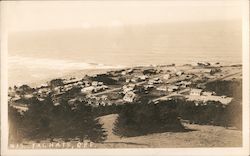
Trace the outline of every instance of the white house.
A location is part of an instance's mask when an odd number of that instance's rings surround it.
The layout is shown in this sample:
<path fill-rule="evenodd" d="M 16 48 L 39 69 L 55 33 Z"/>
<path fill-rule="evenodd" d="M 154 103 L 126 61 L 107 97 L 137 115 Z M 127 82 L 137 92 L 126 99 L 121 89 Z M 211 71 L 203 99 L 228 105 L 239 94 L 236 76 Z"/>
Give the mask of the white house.
<path fill-rule="evenodd" d="M 92 86 L 97 86 L 98 84 L 98 82 L 97 81 L 93 81 L 92 84 Z"/>
<path fill-rule="evenodd" d="M 202 89 L 191 89 L 190 91 L 190 95 L 194 95 L 199 96 L 201 95 Z"/>
<path fill-rule="evenodd" d="M 185 73 L 183 71 L 179 71 L 175 73 L 177 77 L 178 76 L 180 76 Z"/>
<path fill-rule="evenodd" d="M 91 86 L 83 88 L 81 90 L 82 93 L 92 93 L 90 92 L 94 91 L 95 87 Z"/>
<path fill-rule="evenodd" d="M 136 94 L 131 91 L 130 91 L 128 92 L 127 92 L 123 98 L 124 101 L 129 102 L 133 102 L 136 96 Z"/>
<path fill-rule="evenodd" d="M 156 89 L 156 90 L 161 91 L 167 91 L 167 87 L 163 85 L 164 86 L 161 86 L 157 88 Z"/>
<path fill-rule="evenodd" d="M 136 76 L 141 80 L 145 80 L 148 79 L 148 76 L 144 75 L 138 75 L 140 76 Z"/>
<path fill-rule="evenodd" d="M 178 90 L 180 88 L 178 86 L 172 85 L 170 86 L 168 86 L 167 90 L 168 92 L 172 92 Z"/>
<path fill-rule="evenodd" d="M 202 92 L 202 95 L 206 96 L 210 96 L 216 94 L 213 92 Z"/>
<path fill-rule="evenodd" d="M 123 93 L 125 94 L 130 91 L 134 90 L 135 86 L 135 84 L 127 84 L 129 85 L 124 85 L 123 88 Z"/>
<path fill-rule="evenodd" d="M 170 78 L 170 74 L 165 74 L 163 77 L 163 79 L 168 80 Z"/>

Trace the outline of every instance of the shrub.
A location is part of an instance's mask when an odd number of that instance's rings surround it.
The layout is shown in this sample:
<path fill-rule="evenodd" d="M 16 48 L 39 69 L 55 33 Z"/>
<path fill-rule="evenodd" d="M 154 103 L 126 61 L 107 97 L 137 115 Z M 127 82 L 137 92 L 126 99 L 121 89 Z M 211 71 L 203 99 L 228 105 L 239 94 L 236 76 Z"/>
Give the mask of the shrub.
<path fill-rule="evenodd" d="M 163 103 L 155 104 L 135 104 L 137 103 L 130 104 L 126 104 L 119 114 L 118 118 L 115 122 L 115 126 L 113 130 L 113 132 L 117 135 L 129 137 L 132 136 L 143 135 L 151 133 L 170 131 L 182 131 L 185 129 L 184 128 L 178 119 L 178 114 L 175 107 L 169 103 L 161 102 Z"/>

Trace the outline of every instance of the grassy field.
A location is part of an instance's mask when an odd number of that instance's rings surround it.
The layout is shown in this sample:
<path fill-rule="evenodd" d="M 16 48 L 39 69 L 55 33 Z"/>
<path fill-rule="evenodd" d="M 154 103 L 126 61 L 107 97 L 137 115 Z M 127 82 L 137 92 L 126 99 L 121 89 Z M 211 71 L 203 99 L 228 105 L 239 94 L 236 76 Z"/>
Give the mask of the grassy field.
<path fill-rule="evenodd" d="M 107 131 L 108 136 L 106 141 L 104 143 L 95 145 L 98 148 L 167 148 L 190 147 L 238 147 L 242 146 L 242 132 L 237 130 L 227 129 L 223 127 L 206 125 L 184 124 L 186 128 L 190 129 L 190 131 L 184 132 L 172 132 L 158 133 L 135 137 L 121 138 L 117 136 L 112 133 L 113 124 L 116 118 L 117 118 L 117 114 L 110 114 L 112 115 L 107 115 L 100 118 L 100 120 L 104 125 L 104 127 Z"/>

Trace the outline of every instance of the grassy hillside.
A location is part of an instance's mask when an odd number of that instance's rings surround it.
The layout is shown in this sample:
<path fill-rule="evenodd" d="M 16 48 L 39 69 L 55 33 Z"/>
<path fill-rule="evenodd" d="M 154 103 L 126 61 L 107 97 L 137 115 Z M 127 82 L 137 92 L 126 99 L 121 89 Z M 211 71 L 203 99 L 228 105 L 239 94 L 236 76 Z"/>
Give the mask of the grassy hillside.
<path fill-rule="evenodd" d="M 192 124 L 183 124 L 191 131 L 185 132 L 172 132 L 158 133 L 135 137 L 121 138 L 117 136 L 112 133 L 113 124 L 116 118 L 117 118 L 117 114 L 113 114 L 100 117 L 100 122 L 104 123 L 104 127 L 107 131 L 108 136 L 105 142 L 97 145 L 97 148 L 150 148 L 159 147 L 165 148 L 188 147 L 237 147 L 242 146 L 242 132 L 237 130 L 227 129 L 223 127 L 215 126 L 200 125 Z"/>

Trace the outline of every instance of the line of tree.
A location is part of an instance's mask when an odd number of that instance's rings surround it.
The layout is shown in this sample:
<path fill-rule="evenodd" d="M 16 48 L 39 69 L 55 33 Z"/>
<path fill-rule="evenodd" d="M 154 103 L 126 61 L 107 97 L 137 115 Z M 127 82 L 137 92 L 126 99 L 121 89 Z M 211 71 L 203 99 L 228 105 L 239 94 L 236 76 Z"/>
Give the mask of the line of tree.
<path fill-rule="evenodd" d="M 61 138 L 65 140 L 73 139 L 78 138 L 82 141 L 86 139 L 95 142 L 103 142 L 106 138 L 106 133 L 93 111 L 92 107 L 83 102 L 76 101 L 76 108 L 72 109 L 66 100 L 61 100 L 60 105 L 54 106 L 51 96 L 49 96 L 43 101 L 34 101 L 34 103 L 28 106 L 28 110 L 21 115 L 14 107 L 9 107 L 9 117 L 10 133 L 9 137 L 11 142 L 19 142 L 25 140 L 30 140 L 37 141 L 46 139 L 50 139 L 52 142 L 54 138 Z"/>
<path fill-rule="evenodd" d="M 162 101 L 156 104 L 150 103 L 148 104 L 144 103 L 137 103 L 127 104 L 122 107 L 118 113 L 118 118 L 116 119 L 113 131 L 116 135 L 128 137 L 133 136 L 143 135 L 151 133 L 171 131 L 189 131 L 181 123 L 180 119 L 189 121 L 189 123 L 199 124 L 204 125 L 212 125 L 228 127 L 235 127 L 240 130 L 242 129 L 242 106 L 240 103 L 240 101 L 234 100 L 227 105 L 225 105 L 217 101 L 208 101 L 206 104 L 201 102 L 199 103 L 192 101 L 187 101 L 184 99 L 172 99 L 174 100 Z"/>
<path fill-rule="evenodd" d="M 178 117 L 179 116 L 176 107 L 177 106 L 170 103 L 171 104 L 165 104 L 165 102 L 161 102 L 163 103 L 156 104 L 150 103 L 151 104 L 135 103 L 126 104 L 119 113 L 119 115 L 117 119 L 114 124 L 114 128 L 113 131 L 116 135 L 128 137 L 148 134 L 153 133 L 163 132 L 170 131 L 185 131 L 186 129 L 181 123 Z"/>

